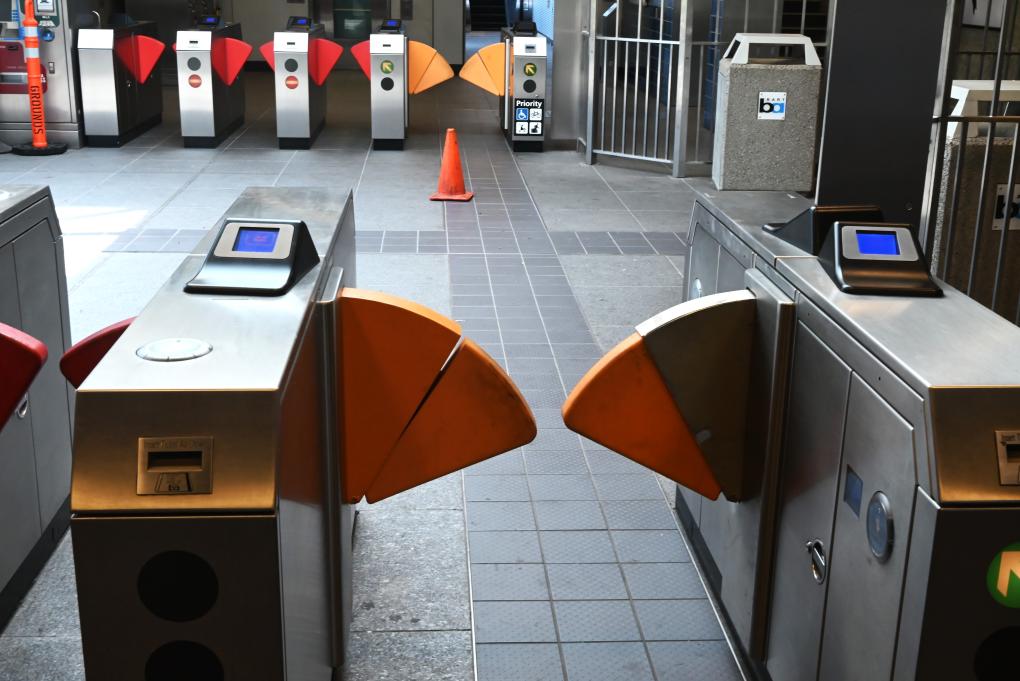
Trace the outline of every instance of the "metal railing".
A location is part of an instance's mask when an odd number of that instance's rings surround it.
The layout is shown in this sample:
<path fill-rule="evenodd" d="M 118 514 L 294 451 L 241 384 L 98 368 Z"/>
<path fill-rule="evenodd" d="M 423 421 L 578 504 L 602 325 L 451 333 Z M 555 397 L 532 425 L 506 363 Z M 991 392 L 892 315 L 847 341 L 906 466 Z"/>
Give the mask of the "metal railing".
<path fill-rule="evenodd" d="M 1020 116 L 1013 115 L 1020 104 L 1020 85 L 1006 76 L 1020 76 L 1020 51 L 1009 49 L 1020 36 L 1020 0 L 1004 0 L 999 17 L 992 16 L 990 8 L 984 14 L 984 27 L 963 27 L 962 8 L 958 8 L 956 32 L 944 58 L 949 60 L 942 115 L 935 117 L 927 215 L 921 226 L 921 237 L 933 274 L 1015 323 L 1020 324 L 1020 237 L 1011 234 L 1020 230 L 1020 199 L 1018 165 L 1020 158 Z M 980 31 L 983 44 L 993 38 L 996 49 L 961 49 L 963 33 L 969 30 L 972 38 Z"/>

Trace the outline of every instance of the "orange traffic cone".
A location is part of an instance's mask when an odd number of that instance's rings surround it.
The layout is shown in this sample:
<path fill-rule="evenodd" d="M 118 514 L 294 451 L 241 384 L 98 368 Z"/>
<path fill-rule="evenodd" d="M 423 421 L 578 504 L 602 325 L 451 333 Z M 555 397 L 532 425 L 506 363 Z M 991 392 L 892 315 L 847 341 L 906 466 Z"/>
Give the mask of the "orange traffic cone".
<path fill-rule="evenodd" d="M 454 128 L 448 128 L 447 131 L 437 192 L 430 196 L 430 200 L 470 201 L 474 193 L 466 191 L 463 175 L 456 132 Z"/>

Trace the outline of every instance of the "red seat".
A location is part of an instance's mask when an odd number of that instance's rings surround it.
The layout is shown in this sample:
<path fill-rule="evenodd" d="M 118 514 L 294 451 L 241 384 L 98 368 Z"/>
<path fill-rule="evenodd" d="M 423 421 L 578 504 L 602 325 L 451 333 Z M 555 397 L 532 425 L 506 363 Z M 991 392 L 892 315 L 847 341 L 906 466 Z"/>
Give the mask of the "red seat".
<path fill-rule="evenodd" d="M 48 355 L 47 348 L 42 342 L 27 334 L 7 325 L 0 323 L 0 429 L 4 426 L 16 408 L 46 360 Z"/>
<path fill-rule="evenodd" d="M 75 344 L 65 352 L 60 361 L 60 369 L 65 378 L 76 388 L 80 386 L 96 366 L 134 320 L 133 317 L 114 324 L 94 333 Z"/>

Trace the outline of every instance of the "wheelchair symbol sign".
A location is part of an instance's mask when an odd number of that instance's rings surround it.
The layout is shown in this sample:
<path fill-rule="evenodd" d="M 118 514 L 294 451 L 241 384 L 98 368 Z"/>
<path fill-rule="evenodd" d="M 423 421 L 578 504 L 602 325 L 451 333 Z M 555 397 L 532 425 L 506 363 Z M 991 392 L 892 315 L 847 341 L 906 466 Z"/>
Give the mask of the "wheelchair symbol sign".
<path fill-rule="evenodd" d="M 525 121 L 529 120 L 529 110 L 526 108 L 517 108 L 515 118 L 518 121 Z"/>

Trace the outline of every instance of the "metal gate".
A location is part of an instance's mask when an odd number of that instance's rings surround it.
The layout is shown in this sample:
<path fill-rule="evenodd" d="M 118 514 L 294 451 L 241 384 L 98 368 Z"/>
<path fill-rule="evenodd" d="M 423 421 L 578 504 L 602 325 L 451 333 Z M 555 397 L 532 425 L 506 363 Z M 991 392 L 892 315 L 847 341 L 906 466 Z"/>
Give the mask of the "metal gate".
<path fill-rule="evenodd" d="M 692 4 L 685 0 L 663 0 L 657 4 L 593 1 L 589 26 L 594 30 L 588 41 L 588 98 L 586 136 L 586 161 L 592 163 L 596 154 L 650 161 L 669 165 L 674 176 L 681 176 L 685 159 L 688 115 L 689 69 L 684 67 L 690 58 L 690 13 Z"/>

